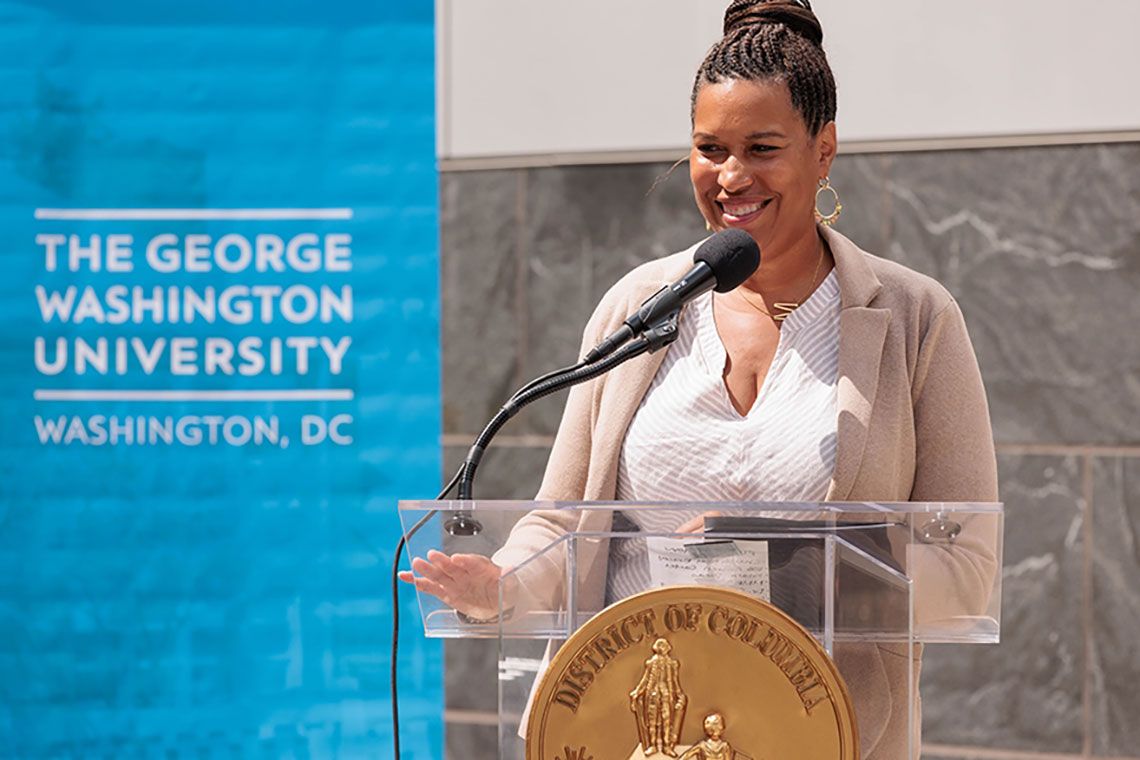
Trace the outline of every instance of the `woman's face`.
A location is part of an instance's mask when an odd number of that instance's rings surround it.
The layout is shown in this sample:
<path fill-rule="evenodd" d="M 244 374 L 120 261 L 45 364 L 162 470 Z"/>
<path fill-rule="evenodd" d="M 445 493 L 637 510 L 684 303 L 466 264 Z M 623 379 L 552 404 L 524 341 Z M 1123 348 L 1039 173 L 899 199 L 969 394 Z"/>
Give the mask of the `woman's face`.
<path fill-rule="evenodd" d="M 696 100 L 689 172 L 699 210 L 714 229 L 739 228 L 749 232 L 765 252 L 790 249 L 803 235 L 814 234 L 814 210 L 818 181 L 827 175 L 836 151 L 835 125 L 829 122 L 815 138 L 810 135 L 802 117 L 793 106 L 787 86 L 779 81 L 732 80 L 703 86 Z"/>

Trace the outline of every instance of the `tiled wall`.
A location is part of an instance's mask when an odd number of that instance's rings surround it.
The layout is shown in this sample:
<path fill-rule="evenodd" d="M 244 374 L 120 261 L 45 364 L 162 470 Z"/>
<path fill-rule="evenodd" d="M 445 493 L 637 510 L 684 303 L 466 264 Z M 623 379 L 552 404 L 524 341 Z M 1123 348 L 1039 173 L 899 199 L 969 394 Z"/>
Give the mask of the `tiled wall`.
<path fill-rule="evenodd" d="M 866 249 L 932 275 L 949 287 L 963 306 L 986 381 L 999 451 L 1002 498 L 1007 506 L 1002 645 L 929 647 L 925 661 L 923 686 L 925 758 L 992 759 L 1094 757 L 1140 758 L 1140 488 L 1140 210 L 1140 144 L 840 157 L 831 176 L 846 210 L 838 229 Z M 575 361 L 581 330 L 599 296 L 636 263 L 686 247 L 705 233 L 693 205 L 685 165 L 649 192 L 668 165 L 623 165 L 446 173 L 441 182 L 445 439 L 448 476 L 480 426 L 515 386 L 540 373 Z M 447 645 L 448 746 L 451 757 L 494 757 L 495 648 L 468 642 Z M 480 474 L 479 494 L 498 498 L 530 498 L 536 489 L 562 407 L 558 396 L 529 409 L 501 433 Z"/>

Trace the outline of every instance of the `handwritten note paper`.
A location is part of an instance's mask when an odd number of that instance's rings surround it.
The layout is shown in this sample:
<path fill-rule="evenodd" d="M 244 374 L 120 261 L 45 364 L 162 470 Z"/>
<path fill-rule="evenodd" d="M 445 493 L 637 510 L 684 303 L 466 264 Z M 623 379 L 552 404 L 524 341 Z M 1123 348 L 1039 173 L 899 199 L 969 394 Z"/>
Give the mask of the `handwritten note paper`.
<path fill-rule="evenodd" d="M 679 539 L 659 537 L 645 538 L 647 546 L 651 579 L 654 587 L 683 584 L 701 584 L 732 588 L 770 602 L 768 547 L 767 541 L 725 541 L 705 542 L 698 539 Z"/>

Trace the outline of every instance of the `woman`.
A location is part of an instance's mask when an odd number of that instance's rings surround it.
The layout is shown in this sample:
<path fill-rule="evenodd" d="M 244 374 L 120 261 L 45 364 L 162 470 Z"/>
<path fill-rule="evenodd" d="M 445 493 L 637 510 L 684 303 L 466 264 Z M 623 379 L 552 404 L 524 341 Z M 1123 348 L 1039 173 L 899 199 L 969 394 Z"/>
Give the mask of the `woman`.
<path fill-rule="evenodd" d="M 684 309 L 678 341 L 665 352 L 641 357 L 571 392 L 538 497 L 551 500 L 685 500 L 996 501 L 996 464 L 984 388 L 960 310 L 946 290 L 929 278 L 864 252 L 828 226 L 840 211 L 816 208 L 831 196 L 828 174 L 837 151 L 835 82 L 822 47 L 823 32 L 807 1 L 735 0 L 725 13 L 724 36 L 709 52 L 697 74 L 692 93 L 693 137 L 689 165 L 695 200 L 710 229 L 743 228 L 761 245 L 762 265 L 749 280 L 730 294 L 705 295 Z M 535 512 L 522 519 L 493 561 L 471 555 L 418 558 L 404 578 L 472 617 L 494 614 L 500 569 L 514 566 L 570 529 L 608 530 L 608 513 L 589 513 L 576 525 L 570 512 Z M 864 758 L 905 757 L 907 730 L 905 649 L 867 643 L 835 654 L 855 701 Z M 691 266 L 691 250 L 636 268 L 607 293 L 586 327 L 584 345 L 590 347 L 617 328 L 632 310 Z M 591 568 L 579 592 L 599 609 L 606 598 L 622 597 L 644 580 L 636 559 L 609 548 L 603 556 L 577 558 Z M 561 571 L 557 559 L 530 564 L 512 591 L 519 605 L 548 596 Z M 984 595 L 995 568 L 984 561 L 963 567 L 946 564 L 941 571 Z M 680 529 L 699 529 L 699 514 Z"/>

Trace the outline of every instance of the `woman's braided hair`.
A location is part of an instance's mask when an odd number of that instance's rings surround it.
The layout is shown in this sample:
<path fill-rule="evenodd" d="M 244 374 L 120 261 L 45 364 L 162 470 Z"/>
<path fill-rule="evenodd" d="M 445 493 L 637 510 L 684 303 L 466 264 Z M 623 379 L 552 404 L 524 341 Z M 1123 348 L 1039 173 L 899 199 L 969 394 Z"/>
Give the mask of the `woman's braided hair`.
<path fill-rule="evenodd" d="M 704 85 L 734 79 L 757 81 L 783 81 L 789 89 L 793 105 L 803 118 L 810 134 L 814 136 L 836 116 L 836 83 L 822 46 L 823 30 L 807 0 L 733 0 L 725 12 L 723 37 L 708 53 L 697 73 L 692 91 L 691 108 L 694 115 L 698 93 Z"/>

